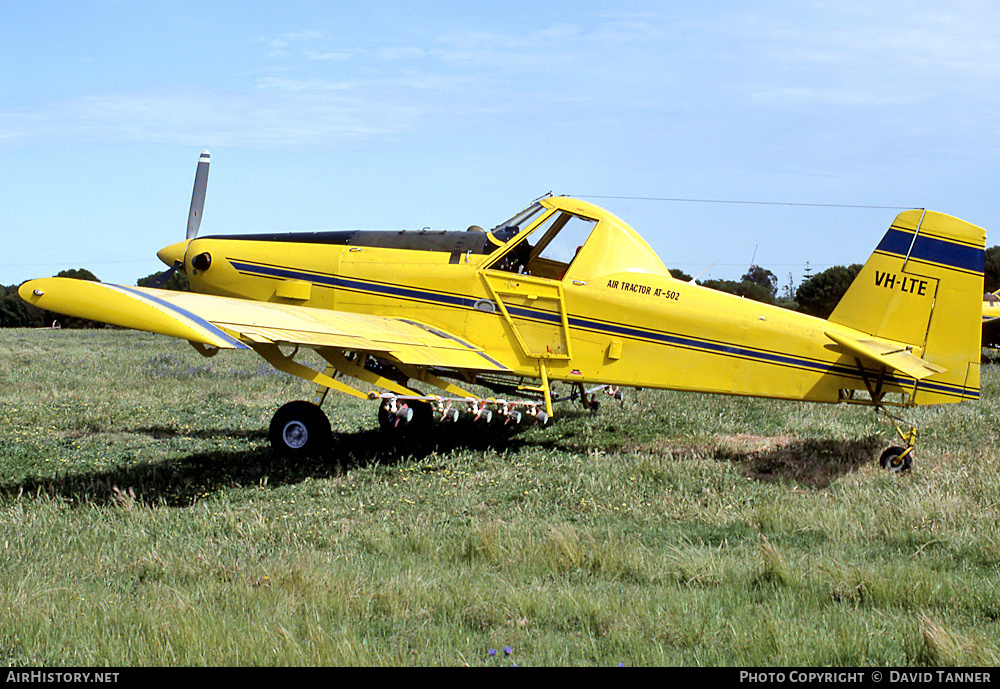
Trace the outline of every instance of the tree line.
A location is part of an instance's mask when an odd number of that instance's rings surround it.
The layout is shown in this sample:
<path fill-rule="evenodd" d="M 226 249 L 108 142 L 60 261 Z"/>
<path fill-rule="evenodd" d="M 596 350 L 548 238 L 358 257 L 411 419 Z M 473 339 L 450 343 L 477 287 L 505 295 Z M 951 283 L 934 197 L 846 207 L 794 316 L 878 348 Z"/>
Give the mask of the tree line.
<path fill-rule="evenodd" d="M 106 324 L 79 318 L 71 317 L 41 309 L 22 300 L 18 294 L 18 284 L 8 286 L 0 286 L 0 327 L 47 328 L 57 327 L 62 328 L 104 328 Z M 65 277 L 100 282 L 96 275 L 87 269 L 81 268 L 61 271 L 54 277 Z M 189 291 L 188 278 L 182 273 L 174 273 L 163 287 L 170 289 Z M 144 286 L 159 274 L 155 273 L 137 280 L 137 286 Z"/>
<path fill-rule="evenodd" d="M 697 283 L 703 286 L 762 302 L 780 306 L 822 318 L 828 318 L 861 269 L 861 263 L 848 266 L 834 266 L 808 277 L 795 288 L 791 281 L 779 291 L 777 276 L 769 270 L 753 264 L 739 281 L 727 280 L 705 280 Z M 99 323 L 60 315 L 37 308 L 21 300 L 17 293 L 18 286 L 0 286 L 0 327 L 21 327 L 36 328 L 57 326 L 74 328 L 105 327 Z M 985 255 L 984 292 L 994 292 L 1000 289 L 1000 245 L 986 249 Z M 187 276 L 176 271 L 165 284 L 164 288 L 189 291 Z M 91 271 L 82 269 L 60 271 L 56 276 L 99 281 Z M 671 274 L 678 279 L 691 282 L 692 277 L 681 270 L 671 269 Z M 137 280 L 137 286 L 144 286 L 159 274 L 155 273 Z"/>
<path fill-rule="evenodd" d="M 859 263 L 848 266 L 834 266 L 809 277 L 802 281 L 797 288 L 793 288 L 790 281 L 779 296 L 777 275 L 758 265 L 752 265 L 739 281 L 727 280 L 710 280 L 698 281 L 700 285 L 766 303 L 773 304 L 825 319 L 829 317 L 863 266 Z M 985 250 L 984 292 L 994 292 L 1000 289 L 1000 245 Z M 687 281 L 692 278 L 683 271 L 671 269 L 671 274 L 676 278 Z"/>

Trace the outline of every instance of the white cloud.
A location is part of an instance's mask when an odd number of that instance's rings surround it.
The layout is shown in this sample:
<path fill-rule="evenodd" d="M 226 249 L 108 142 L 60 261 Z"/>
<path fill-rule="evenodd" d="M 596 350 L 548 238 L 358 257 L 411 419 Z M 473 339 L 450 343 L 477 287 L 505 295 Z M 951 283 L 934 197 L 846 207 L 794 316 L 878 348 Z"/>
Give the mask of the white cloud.
<path fill-rule="evenodd" d="M 284 33 L 277 37 L 269 39 L 262 39 L 264 46 L 268 49 L 267 56 L 270 58 L 288 58 L 293 57 L 293 53 L 289 50 L 293 45 L 308 41 L 315 41 L 323 38 L 322 32 L 316 31 L 302 31 L 296 32 Z"/>
<path fill-rule="evenodd" d="M 1000 74 L 1000 35 L 994 12 L 965 14 L 945 9 L 922 11 L 880 4 L 855 6 L 838 4 L 818 14 L 774 12 L 734 15 L 719 24 L 719 41 L 732 46 L 734 78 L 754 86 L 758 99 L 764 94 L 773 101 L 787 96 L 796 104 L 813 97 L 816 102 L 862 105 L 913 102 L 947 93 L 968 93 L 977 80 L 993 84 Z"/>
<path fill-rule="evenodd" d="M 287 32 L 257 41 L 261 65 L 232 79 L 222 88 L 205 84 L 186 86 L 153 85 L 140 92 L 119 90 L 17 108 L 0 106 L 0 141 L 74 140 L 203 141 L 207 135 L 235 145 L 336 145 L 381 137 L 422 136 L 430 127 L 465 132 L 469 124 L 502 123 L 507 136 L 519 136 L 518 123 L 555 132 L 592 130 L 676 141 L 709 131 L 773 138 L 775 128 L 791 137 L 798 131 L 839 144 L 835 131 L 824 137 L 819 128 L 836 128 L 838 118 L 860 123 L 875 113 L 898 118 L 905 109 L 946 104 L 962 111 L 954 126 L 982 128 L 985 115 L 996 113 L 1000 54 L 997 24 L 953 10 L 906 12 L 837 4 L 814 13 L 816 5 L 689 11 L 613 13 L 520 25 L 515 29 L 471 23 L 438 32 L 423 26 L 383 35 L 370 34 L 338 39 L 319 29 Z M 946 114 L 923 114 L 943 122 Z M 935 128 L 926 124 L 921 137 Z"/>
<path fill-rule="evenodd" d="M 37 111 L 0 113 L 0 139 L 13 143 L 40 141 L 169 143 L 190 146 L 233 146 L 258 147 L 336 145 L 380 135 L 393 135 L 406 128 L 412 115 L 407 107 L 367 101 L 341 94 L 350 86 L 338 88 L 326 83 L 321 90 L 309 83 L 296 90 L 290 82 L 255 93 L 153 92 L 86 97 L 53 104 Z"/>
<path fill-rule="evenodd" d="M 350 59 L 351 53 L 347 51 L 331 52 L 324 52 L 306 51 L 305 54 L 309 60 L 318 61 L 324 61 L 328 60 L 341 61 Z"/>

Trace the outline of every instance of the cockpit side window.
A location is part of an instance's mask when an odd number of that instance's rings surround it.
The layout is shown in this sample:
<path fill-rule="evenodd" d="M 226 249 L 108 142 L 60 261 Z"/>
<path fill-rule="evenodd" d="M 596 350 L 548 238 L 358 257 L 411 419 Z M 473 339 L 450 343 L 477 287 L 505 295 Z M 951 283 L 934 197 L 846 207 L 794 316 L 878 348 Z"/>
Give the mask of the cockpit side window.
<path fill-rule="evenodd" d="M 557 212 L 548 217 L 523 240 L 507 253 L 492 267 L 499 270 L 560 280 L 598 222 L 566 212 Z"/>
<path fill-rule="evenodd" d="M 542 260 L 562 264 L 567 268 L 590 235 L 596 225 L 597 221 L 564 212 L 558 218 L 551 228 L 544 234 L 533 252 L 532 261 Z"/>

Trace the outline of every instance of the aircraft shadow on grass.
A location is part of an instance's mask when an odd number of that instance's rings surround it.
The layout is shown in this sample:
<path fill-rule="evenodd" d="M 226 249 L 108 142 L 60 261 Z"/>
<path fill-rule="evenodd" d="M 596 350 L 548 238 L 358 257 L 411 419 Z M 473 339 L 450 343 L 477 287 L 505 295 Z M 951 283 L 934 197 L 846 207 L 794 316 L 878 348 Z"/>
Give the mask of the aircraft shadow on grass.
<path fill-rule="evenodd" d="M 422 437 L 391 435 L 375 429 L 335 435 L 330 451 L 313 457 L 286 458 L 274 455 L 264 432 L 215 430 L 181 431 L 164 427 L 135 428 L 130 432 L 160 439 L 180 436 L 203 439 L 237 439 L 260 443 L 259 447 L 247 450 L 195 452 L 185 457 L 137 463 L 104 471 L 87 471 L 49 477 L 28 477 L 20 481 L 0 484 L 0 496 L 48 496 L 75 505 L 96 505 L 119 504 L 127 508 L 136 504 L 186 507 L 211 494 L 224 489 L 266 487 L 270 488 L 299 483 L 307 479 L 335 478 L 351 470 L 377 464 L 390 464 L 407 460 L 421 460 L 433 455 L 445 455 L 459 449 L 501 452 L 516 449 L 526 442 L 523 438 L 485 431 L 477 426 L 459 424 L 448 433 L 430 433 Z"/>
<path fill-rule="evenodd" d="M 826 488 L 841 476 L 854 472 L 873 461 L 873 456 L 882 441 L 876 436 L 848 439 L 816 438 L 775 443 L 763 449 L 718 446 L 713 456 L 718 460 L 731 462 L 740 466 L 744 475 L 751 479 L 766 482 L 783 482 L 815 488 Z"/>
<path fill-rule="evenodd" d="M 560 438 L 540 440 L 528 434 L 513 435 L 472 424 L 458 423 L 447 432 L 433 431 L 421 436 L 399 436 L 372 429 L 336 435 L 331 451 L 319 456 L 288 459 L 274 456 L 263 432 L 212 430 L 182 432 L 164 427 L 137 428 L 133 432 L 161 439 L 172 437 L 225 438 L 260 441 L 260 446 L 251 450 L 197 452 L 185 457 L 133 464 L 104 471 L 94 471 L 50 477 L 33 477 L 0 485 L 0 496 L 46 496 L 75 505 L 118 505 L 127 509 L 140 505 L 152 506 L 187 507 L 220 490 L 281 487 L 312 479 L 336 478 L 351 470 L 378 464 L 388 465 L 401 461 L 423 460 L 461 450 L 516 452 L 527 446 L 546 451 L 586 451 Z M 664 450 L 679 461 L 687 459 L 731 462 L 742 467 L 742 473 L 753 480 L 822 488 L 869 462 L 880 440 L 874 436 L 857 440 L 815 439 L 783 442 L 763 448 L 729 446 L 703 447 L 686 453 L 681 447 Z"/>

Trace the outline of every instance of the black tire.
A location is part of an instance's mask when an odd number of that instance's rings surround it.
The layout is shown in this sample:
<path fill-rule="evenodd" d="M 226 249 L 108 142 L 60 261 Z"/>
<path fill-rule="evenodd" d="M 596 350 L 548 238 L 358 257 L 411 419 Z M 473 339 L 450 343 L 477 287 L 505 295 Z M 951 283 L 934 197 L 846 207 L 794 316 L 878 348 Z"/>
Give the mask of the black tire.
<path fill-rule="evenodd" d="M 382 431 L 388 433 L 396 431 L 396 424 L 392 415 L 389 410 L 388 402 L 383 402 L 378 406 L 377 416 L 379 427 Z"/>
<path fill-rule="evenodd" d="M 913 459 L 913 451 L 906 452 L 906 448 L 896 446 L 888 448 L 881 454 L 879 462 L 882 468 L 893 473 L 902 473 L 908 471 L 911 467 Z"/>
<path fill-rule="evenodd" d="M 282 406 L 273 416 L 269 428 L 269 439 L 275 454 L 288 457 L 302 457 L 320 454 L 329 449 L 331 437 L 331 426 L 326 414 L 316 405 L 306 401 L 293 401 Z"/>

